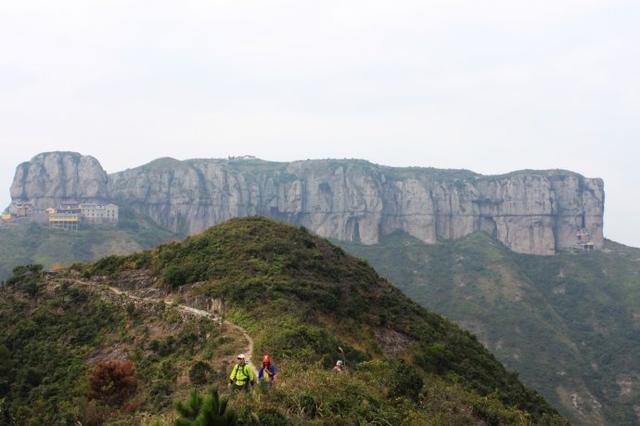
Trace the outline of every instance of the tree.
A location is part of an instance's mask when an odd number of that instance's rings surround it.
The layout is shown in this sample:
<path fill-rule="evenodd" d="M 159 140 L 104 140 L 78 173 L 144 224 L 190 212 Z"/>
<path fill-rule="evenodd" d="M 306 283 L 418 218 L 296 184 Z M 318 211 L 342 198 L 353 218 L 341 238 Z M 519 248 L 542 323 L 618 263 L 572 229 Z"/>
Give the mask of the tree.
<path fill-rule="evenodd" d="M 188 278 L 187 273 L 184 269 L 178 266 L 169 266 L 165 271 L 163 275 L 164 281 L 168 284 L 174 289 L 176 289 L 185 284 L 186 284 Z"/>
<path fill-rule="evenodd" d="M 137 388 L 137 380 L 135 376 L 135 368 L 132 362 L 127 360 L 108 360 L 97 363 L 93 373 L 90 378 L 90 389 L 89 398 L 99 400 L 109 405 L 116 406 L 122 405 L 128 398 L 134 394 Z"/>
<path fill-rule="evenodd" d="M 188 400 L 176 403 L 176 407 L 179 417 L 175 422 L 175 426 L 229 426 L 237 424 L 235 413 L 227 407 L 228 401 L 226 398 L 220 398 L 218 391 L 214 386 L 209 390 L 209 394 L 203 398 L 196 390 L 192 391 Z"/>

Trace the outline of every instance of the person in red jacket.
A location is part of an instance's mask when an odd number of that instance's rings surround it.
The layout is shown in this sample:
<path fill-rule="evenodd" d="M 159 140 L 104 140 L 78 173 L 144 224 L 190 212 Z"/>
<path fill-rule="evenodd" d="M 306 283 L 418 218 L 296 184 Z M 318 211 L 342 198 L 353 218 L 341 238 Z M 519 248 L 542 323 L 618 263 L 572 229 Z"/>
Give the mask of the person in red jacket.
<path fill-rule="evenodd" d="M 275 365 L 272 363 L 269 355 L 264 355 L 262 365 L 258 373 L 258 378 L 260 383 L 264 383 L 268 386 L 272 386 L 276 383 L 276 379 L 277 371 Z"/>

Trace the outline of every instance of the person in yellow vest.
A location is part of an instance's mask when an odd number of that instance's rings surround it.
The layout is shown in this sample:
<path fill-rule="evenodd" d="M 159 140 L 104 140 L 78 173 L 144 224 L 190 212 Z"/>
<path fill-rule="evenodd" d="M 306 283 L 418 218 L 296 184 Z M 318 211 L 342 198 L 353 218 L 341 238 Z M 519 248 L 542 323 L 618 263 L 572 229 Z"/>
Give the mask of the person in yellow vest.
<path fill-rule="evenodd" d="M 248 391 L 249 389 L 255 382 L 254 374 L 251 367 L 246 363 L 246 359 L 244 354 L 237 355 L 237 363 L 233 368 L 230 375 L 230 381 L 229 383 L 233 390 Z"/>

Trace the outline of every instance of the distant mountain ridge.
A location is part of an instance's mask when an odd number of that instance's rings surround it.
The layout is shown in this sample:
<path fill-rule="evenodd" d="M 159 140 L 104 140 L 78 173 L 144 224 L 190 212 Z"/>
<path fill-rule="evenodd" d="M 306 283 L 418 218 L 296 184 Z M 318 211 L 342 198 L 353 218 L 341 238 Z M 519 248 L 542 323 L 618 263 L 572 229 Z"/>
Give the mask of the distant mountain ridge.
<path fill-rule="evenodd" d="M 536 389 L 576 425 L 640 425 L 640 249 L 628 247 L 606 240 L 604 250 L 581 254 L 562 253 L 551 258 L 515 253 L 480 232 L 456 241 L 427 245 L 405 234 L 397 233 L 372 246 L 350 243 L 339 243 L 346 251 L 366 259 L 379 272 L 411 298 L 427 308 L 436 310 L 470 330 L 507 366 L 518 371 L 523 382 Z"/>
<path fill-rule="evenodd" d="M 287 163 L 269 162 L 251 158 L 174 160 L 163 158 L 133 169 L 107 174 L 95 158 L 69 152 L 40 153 L 30 161 L 18 166 L 11 190 L 12 200 L 28 200 L 43 209 L 70 198 L 79 201 L 110 200 L 131 206 L 136 212 L 150 218 L 159 225 L 178 233 L 193 233 L 235 217 L 257 215 L 269 216 L 306 227 L 319 235 L 340 240 L 375 244 L 384 236 L 400 230 L 427 243 L 460 238 L 478 231 L 484 231 L 516 252 L 549 256 L 584 242 L 597 249 L 603 246 L 604 185 L 602 179 L 590 179 L 569 171 L 521 171 L 498 176 L 483 176 L 467 170 L 443 170 L 428 168 L 395 168 L 376 165 L 362 160 L 310 160 Z"/>

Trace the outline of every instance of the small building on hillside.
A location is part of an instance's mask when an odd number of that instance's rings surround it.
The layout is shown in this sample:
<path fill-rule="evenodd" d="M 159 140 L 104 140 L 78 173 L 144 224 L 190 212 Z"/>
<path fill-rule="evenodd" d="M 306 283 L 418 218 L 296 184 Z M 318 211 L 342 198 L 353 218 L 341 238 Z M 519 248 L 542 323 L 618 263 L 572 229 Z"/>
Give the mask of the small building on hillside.
<path fill-rule="evenodd" d="M 595 246 L 591 238 L 591 235 L 586 228 L 580 228 L 576 234 L 576 246 L 579 250 L 584 251 L 594 251 Z"/>
<path fill-rule="evenodd" d="M 55 212 L 57 213 L 50 214 L 48 220 L 50 228 L 77 231 L 79 226 L 80 220 L 80 215 L 76 214 L 65 213 Z"/>
<path fill-rule="evenodd" d="M 34 208 L 32 203 L 28 201 L 13 201 L 10 207 L 10 212 L 13 216 L 18 217 L 28 217 L 32 216 L 34 212 Z"/>
<path fill-rule="evenodd" d="M 0 217 L 0 223 L 15 219 L 25 218 L 36 223 L 48 224 L 49 228 L 69 230 L 78 230 L 82 223 L 91 224 L 117 224 L 119 219 L 119 209 L 117 205 L 110 203 L 87 202 L 83 203 L 69 200 L 61 202 L 57 207 L 37 208 L 28 200 L 15 200 L 11 205 L 8 212 L 4 215 Z"/>
<path fill-rule="evenodd" d="M 12 218 L 12 217 L 11 213 L 7 212 L 5 212 L 0 215 L 0 220 L 7 222 L 11 220 Z"/>
<path fill-rule="evenodd" d="M 80 214 L 84 222 L 99 224 L 113 224 L 118 223 L 119 217 L 119 209 L 117 205 L 111 203 L 107 204 L 89 203 L 83 203 L 79 205 L 80 209 Z"/>
<path fill-rule="evenodd" d="M 54 211 L 59 214 L 80 215 L 81 213 L 80 203 L 71 202 L 64 202 L 59 205 L 59 207 Z"/>

